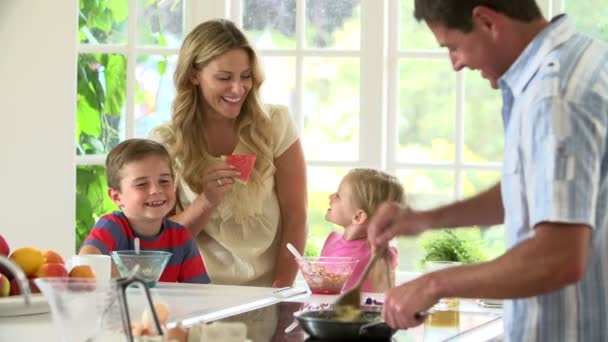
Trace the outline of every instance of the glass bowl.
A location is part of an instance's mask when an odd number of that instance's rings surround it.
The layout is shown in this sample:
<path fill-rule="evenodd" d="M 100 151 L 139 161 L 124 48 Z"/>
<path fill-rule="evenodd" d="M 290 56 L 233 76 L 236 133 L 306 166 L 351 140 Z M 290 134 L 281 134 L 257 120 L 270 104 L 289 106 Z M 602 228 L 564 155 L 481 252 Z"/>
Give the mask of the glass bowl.
<path fill-rule="evenodd" d="M 129 276 L 136 265 L 140 267 L 136 275 L 144 281 L 148 287 L 154 287 L 159 279 L 172 254 L 172 253 L 163 251 L 143 250 L 138 253 L 133 250 L 122 250 L 120 251 L 113 251 L 111 255 L 113 260 L 116 265 L 121 277 L 125 277 Z"/>
<path fill-rule="evenodd" d="M 298 266 L 308 286 L 313 294 L 339 294 L 350 277 L 358 261 L 348 257 L 304 257 L 301 259 L 297 259 Z"/>

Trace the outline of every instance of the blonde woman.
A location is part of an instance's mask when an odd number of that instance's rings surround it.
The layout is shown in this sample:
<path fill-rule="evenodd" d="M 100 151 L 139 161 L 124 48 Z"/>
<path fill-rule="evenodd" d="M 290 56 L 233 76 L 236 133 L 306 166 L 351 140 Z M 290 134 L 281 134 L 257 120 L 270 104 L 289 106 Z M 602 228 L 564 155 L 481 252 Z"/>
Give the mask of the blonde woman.
<path fill-rule="evenodd" d="M 178 202 L 173 220 L 189 228 L 195 238 L 205 261 L 210 278 L 216 284 L 226 284 L 281 287 L 292 285 L 297 271 L 297 266 L 285 246 L 289 241 L 302 252 L 306 241 L 306 167 L 302 149 L 296 130 L 285 107 L 260 104 L 259 91 L 264 78 L 258 57 L 243 33 L 231 21 L 219 19 L 201 23 L 187 35 L 181 47 L 174 76 L 176 91 L 170 122 L 154 129 L 151 136 L 166 145 L 176 163 Z M 252 174 L 247 185 L 234 181 L 240 173 L 219 158 L 230 154 L 252 154 L 257 156 Z"/>
<path fill-rule="evenodd" d="M 367 226 L 378 208 L 383 202 L 390 201 L 406 205 L 406 196 L 403 188 L 396 177 L 373 169 L 358 168 L 350 171 L 342 180 L 336 192 L 330 195 L 330 202 L 325 218 L 326 220 L 344 228 L 343 232 L 334 231 L 327 237 L 321 252 L 321 256 L 334 257 L 350 257 L 359 260 L 351 276 L 345 285 L 345 290 L 353 287 L 360 277 L 371 256 L 371 246 L 368 241 Z M 366 292 L 383 292 L 394 286 L 398 252 L 396 248 L 390 246 L 384 256 L 384 264 L 378 261 L 361 288 Z"/>

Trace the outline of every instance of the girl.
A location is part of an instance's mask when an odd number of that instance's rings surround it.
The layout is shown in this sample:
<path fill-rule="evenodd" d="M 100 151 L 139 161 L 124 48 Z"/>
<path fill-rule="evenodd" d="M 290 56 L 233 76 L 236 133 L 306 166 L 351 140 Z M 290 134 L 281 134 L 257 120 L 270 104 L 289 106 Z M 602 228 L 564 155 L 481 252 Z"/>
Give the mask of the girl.
<path fill-rule="evenodd" d="M 391 201 L 405 205 L 406 199 L 405 193 L 397 178 L 380 171 L 360 168 L 351 170 L 343 179 L 340 184 L 337 192 L 330 195 L 330 206 L 325 216 L 326 220 L 344 228 L 344 232 L 333 232 L 327 237 L 321 252 L 321 256 L 344 257 L 350 257 L 359 260 L 351 276 L 345 285 L 344 291 L 350 289 L 359 279 L 371 256 L 371 248 L 367 239 L 367 225 L 381 203 Z M 398 252 L 395 247 L 390 247 L 381 260 L 376 262 L 362 288 L 363 292 L 383 292 L 394 285 Z"/>

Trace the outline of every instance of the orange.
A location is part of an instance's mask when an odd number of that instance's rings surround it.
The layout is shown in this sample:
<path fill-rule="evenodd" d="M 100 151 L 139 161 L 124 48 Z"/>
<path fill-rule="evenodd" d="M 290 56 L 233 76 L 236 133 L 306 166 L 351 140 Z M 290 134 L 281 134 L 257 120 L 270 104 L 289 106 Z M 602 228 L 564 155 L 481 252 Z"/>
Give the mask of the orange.
<path fill-rule="evenodd" d="M 43 263 L 56 263 L 60 264 L 65 265 L 65 262 L 63 257 L 58 253 L 52 250 L 44 250 L 43 252 L 42 250 L 43 259 Z"/>
<path fill-rule="evenodd" d="M 72 278 L 91 278 L 95 279 L 96 277 L 94 272 L 90 266 L 88 265 L 79 265 L 72 267 L 72 268 L 69 273 L 68 276 Z"/>

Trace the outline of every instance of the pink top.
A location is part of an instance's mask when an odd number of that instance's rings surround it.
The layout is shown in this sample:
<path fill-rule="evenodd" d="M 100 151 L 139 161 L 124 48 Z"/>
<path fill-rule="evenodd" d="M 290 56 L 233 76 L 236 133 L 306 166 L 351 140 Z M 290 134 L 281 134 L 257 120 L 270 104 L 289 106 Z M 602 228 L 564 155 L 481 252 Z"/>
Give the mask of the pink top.
<path fill-rule="evenodd" d="M 343 233 L 335 231 L 329 234 L 325 242 L 321 252 L 321 256 L 330 257 L 350 257 L 359 261 L 356 265 L 354 270 L 351 276 L 348 280 L 343 290 L 345 291 L 353 287 L 360 277 L 371 256 L 371 249 L 367 239 L 351 240 L 347 240 L 343 238 Z M 391 246 L 390 249 L 391 268 L 396 270 L 398 257 L 398 250 Z M 372 279 L 369 276 L 362 286 L 362 292 L 378 292 L 373 289 Z"/>

